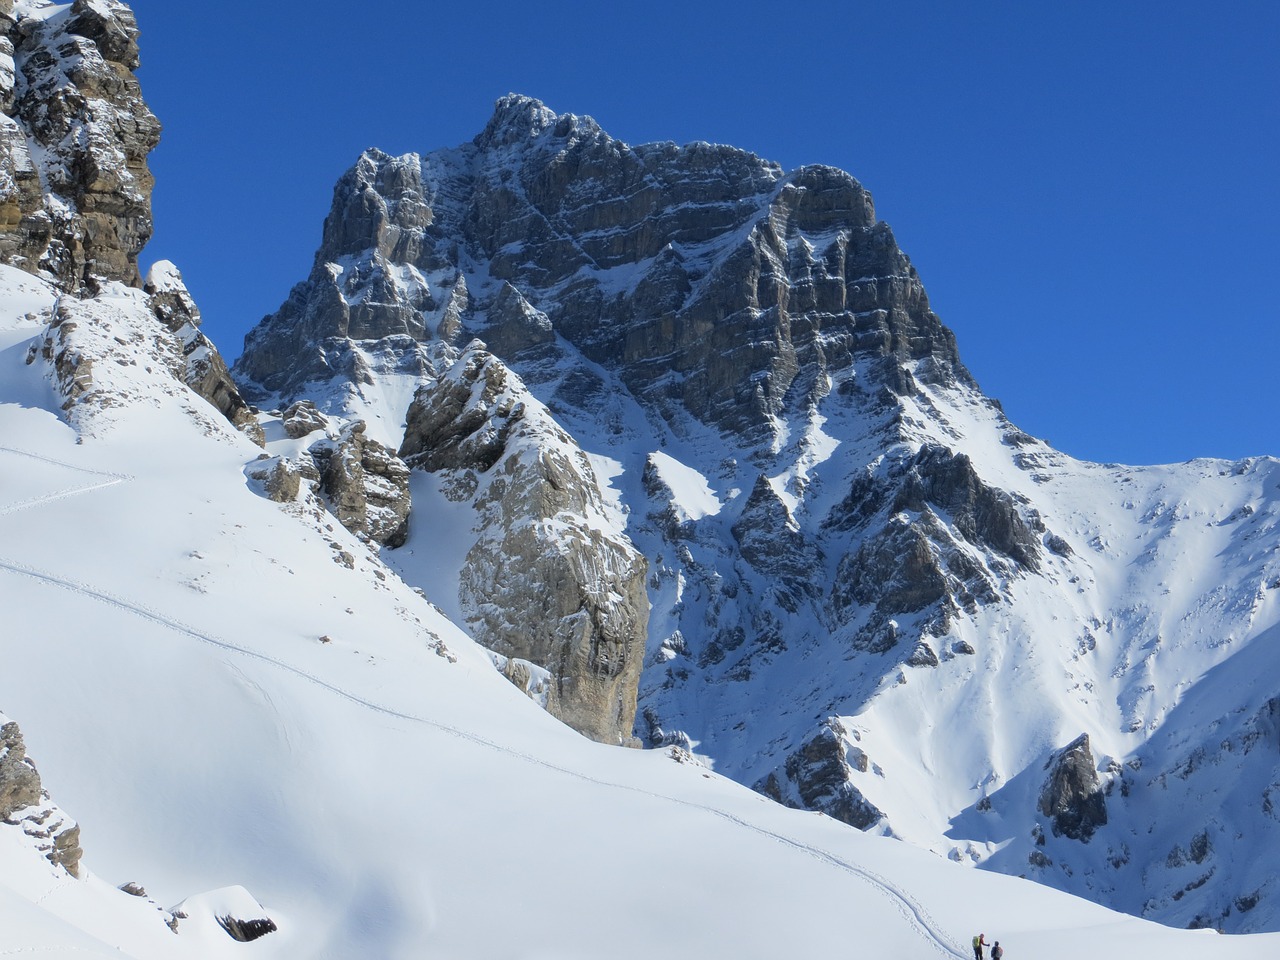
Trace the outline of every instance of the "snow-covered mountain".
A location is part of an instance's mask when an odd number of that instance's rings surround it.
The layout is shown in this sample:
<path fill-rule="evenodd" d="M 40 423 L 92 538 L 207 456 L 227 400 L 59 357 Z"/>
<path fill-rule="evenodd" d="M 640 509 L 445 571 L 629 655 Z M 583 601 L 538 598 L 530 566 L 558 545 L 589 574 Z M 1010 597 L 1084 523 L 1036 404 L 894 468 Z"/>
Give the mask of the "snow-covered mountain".
<path fill-rule="evenodd" d="M 1032 655 L 1008 666 L 1032 682 L 1021 696 L 959 674 L 950 698 L 967 703 L 983 736 L 936 738 L 894 716 L 958 666 L 992 661 L 998 644 L 972 632 L 984 616 L 1049 628 L 1051 613 L 1024 613 L 1018 589 L 1095 564 L 1078 597 L 1121 594 L 1122 533 L 1142 529 L 1221 550 L 1200 573 L 1267 571 L 1265 461 L 1225 476 L 1084 467 L 1019 437 L 1046 489 L 1096 479 L 1037 525 L 1021 497 L 1036 481 L 1016 462 L 990 480 L 981 463 L 1013 433 L 965 375 L 915 283 L 890 284 L 875 297 L 905 297 L 914 378 L 816 328 L 802 359 L 754 379 L 739 410 L 725 373 L 624 381 L 614 358 L 575 347 L 536 284 L 501 286 L 477 260 L 440 281 L 357 250 L 325 273 L 368 281 L 339 291 L 332 309 L 366 318 L 323 341 L 299 340 L 303 371 L 276 412 L 252 411 L 231 381 L 173 264 L 136 274 L 149 213 L 145 154 L 125 147 L 152 123 L 136 92 L 136 25 L 119 0 L 0 0 L 0 27 L 13 51 L 13 96 L 4 98 L 0 199 L 19 213 L 0 222 L 0 866 L 0 955 L 162 958 L 278 957 L 487 958 L 818 956 L 844 949 L 963 958 L 979 929 L 1021 957 L 1070 958 L 1099 945 L 1139 956 L 1250 958 L 1274 955 L 1277 934 L 1230 937 L 1165 928 L 1026 881 L 970 870 L 897 840 L 861 833 L 829 816 L 785 808 L 712 768 L 745 774 L 753 763 L 720 715 L 736 703 L 745 726 L 816 738 L 756 747 L 785 800 L 831 771 L 832 813 L 875 804 L 902 837 L 928 837 L 961 788 L 938 779 L 918 815 L 859 776 L 855 739 L 894 790 L 956 743 L 981 742 L 956 769 L 1037 739 L 1023 727 L 1086 731 L 1102 749 L 1092 705 L 1055 720 L 1064 700 Z M 1043 783 L 1046 872 L 1152 811 L 1154 765 L 1188 752 L 1168 731 L 1210 730 L 1230 751 L 1206 752 L 1165 778 L 1184 810 L 1166 816 L 1163 833 L 1180 839 L 1201 808 L 1271 784 L 1261 765 L 1278 740 L 1261 684 L 1267 593 L 1252 616 L 1229 607 L 1211 615 L 1240 632 L 1217 648 L 1178 632 L 1179 663 L 1203 666 L 1157 733 L 1128 732 L 1153 760 L 1118 779 L 1099 826 L 1095 756 L 1079 741 L 1045 773 L 1028 763 L 953 824 L 968 844 L 999 857 Z M 1215 875 L 1182 898 L 1208 912 L 1254 861 L 1202 822 L 1166 861 L 1169 876 Z M 515 157 L 587 125 L 517 99 L 501 104 L 491 143 Z M 1182 519 L 1147 528 L 1087 500 L 1129 477 L 1165 482 Z M 864 715 L 817 724 L 803 718 L 803 677 L 836 688 L 867 672 Z M 840 573 L 845 609 L 886 606 L 831 622 L 811 569 L 833 574 L 857 548 L 888 553 L 889 575 Z M 405 257 L 423 240 L 411 218 L 432 218 L 404 191 L 394 239 L 376 190 L 351 200 Z M 932 562 L 944 589 L 909 617 L 888 614 Z M 602 740 L 626 739 L 637 692 L 648 751 L 594 743 L 555 719 L 553 711 Z M 792 397 L 777 377 L 804 382 L 819 351 L 853 363 Z M 893 572 L 900 513 L 916 519 L 918 563 Z M 902 665 L 924 623 L 970 632 L 928 634 L 937 667 Z M 1090 628 L 1098 661 L 1129 640 L 1127 622 Z M 939 422 L 990 443 L 963 457 L 931 432 Z M 709 185 L 733 166 L 735 151 L 697 147 Z M 1223 798 L 1203 797 L 1202 769 L 1234 764 Z M 856 481 L 821 495 L 825 464 L 844 464 Z M 791 198 L 806 217 L 849 205 L 800 193 Z M 1158 553 L 1133 575 L 1131 605 L 1165 561 Z M 868 237 L 905 270 L 883 227 L 867 221 Z M 745 631 L 740 643 L 701 628 L 714 617 Z M 373 321 L 396 306 L 405 326 L 384 337 Z M 689 331 L 684 342 L 705 365 L 718 359 Z M 807 420 L 795 418 L 796 398 L 818 404 Z M 809 511 L 824 502 L 832 519 L 815 527 Z M 1263 887 L 1249 918 L 1269 916 Z M 750 216 L 726 195 L 724 217 Z M 1216 525 L 1182 523 L 1196 509 Z M 782 483 L 770 464 L 794 465 Z"/>
<path fill-rule="evenodd" d="M 712 771 L 680 747 L 631 751 L 594 743 L 561 724 L 495 670 L 492 656 L 401 580 L 302 483 L 294 500 L 275 503 L 256 479 L 263 452 L 187 386 L 170 362 L 181 342 L 155 315 L 146 293 L 117 285 L 80 299 L 9 267 L 0 267 L 0 661 L 0 953 L 58 957 L 209 958 L 258 957 L 511 958 L 820 956 L 851 948 L 963 960 L 978 929 L 1025 955 L 1064 960 L 1101 943 L 1146 956 L 1248 960 L 1274 955 L 1278 934 L 1230 937 L 1160 927 L 1026 881 L 973 872 L 895 840 L 862 834 L 831 818 L 785 808 Z M 94 370 L 89 388 L 72 398 L 44 348 L 57 335 Z M 263 417 L 269 445 L 290 443 L 279 419 Z"/>
<path fill-rule="evenodd" d="M 635 733 L 650 746 L 677 745 L 767 795 L 971 863 L 1036 879 L 1166 923 L 1260 931 L 1280 924 L 1275 882 L 1256 851 L 1280 844 L 1270 796 L 1280 782 L 1271 645 L 1279 615 L 1277 460 L 1138 468 L 1077 462 L 1018 430 L 967 373 L 918 276 L 861 185 L 842 171 L 814 166 L 790 172 L 730 146 L 619 143 L 593 122 L 515 95 L 502 99 L 481 135 L 458 148 L 396 158 L 370 150 L 340 179 L 311 275 L 248 338 L 235 372 L 246 395 L 269 408 L 307 397 L 332 416 L 361 419 L 389 447 L 422 433 L 417 417 L 438 390 L 454 391 L 458 357 L 482 349 L 551 414 L 595 469 L 576 478 L 613 506 L 613 543 L 630 542 L 647 559 L 650 611 Z M 401 448 L 431 474 L 417 482 L 408 544 L 386 557 L 407 580 L 435 594 L 483 642 L 503 652 L 571 586 L 527 564 L 470 563 L 484 538 L 458 510 L 476 485 L 490 482 L 484 461 L 469 464 L 464 482 L 432 462 L 420 438 Z M 581 684 L 591 670 L 569 666 L 554 647 L 519 650 L 560 684 Z M 503 444 L 504 411 L 479 402 L 463 432 Z M 447 563 L 438 563 L 443 529 L 453 544 Z"/>

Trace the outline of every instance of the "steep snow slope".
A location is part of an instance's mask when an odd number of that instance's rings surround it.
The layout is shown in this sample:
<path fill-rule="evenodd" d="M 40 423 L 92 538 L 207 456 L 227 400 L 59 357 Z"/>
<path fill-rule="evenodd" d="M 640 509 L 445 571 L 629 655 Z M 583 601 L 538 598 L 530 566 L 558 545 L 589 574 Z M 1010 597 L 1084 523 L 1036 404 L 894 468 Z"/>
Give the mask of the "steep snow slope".
<path fill-rule="evenodd" d="M 967 937 L 980 926 L 1019 952 L 1049 959 L 1076 955 L 1104 936 L 1119 949 L 1168 957 L 1261 957 L 1275 952 L 1276 937 L 1233 938 L 1171 932 L 1017 880 L 968 874 L 904 845 L 859 834 L 822 816 L 786 810 L 700 767 L 680 751 L 629 751 L 592 744 L 560 725 L 495 673 L 488 656 L 305 499 L 282 507 L 257 495 L 243 472 L 260 451 L 201 405 L 166 365 L 164 330 L 128 290 L 59 305 L 63 343 L 93 362 L 93 388 L 62 412 L 66 395 L 40 351 L 54 307 L 51 290 L 0 267 L 0 602 L 4 610 L 0 706 L 22 725 L 49 792 L 82 823 L 87 876 L 59 878 L 7 825 L 0 825 L 0 913 L 6 950 L 57 956 L 183 956 L 584 957 L 818 955 L 857 946 L 878 953 L 965 957 Z M 246 947 L 221 933 L 214 917 L 252 904 L 256 897 L 279 929 Z M 125 880 L 145 885 L 153 904 L 110 889 Z M 177 934 L 164 924 L 173 905 Z"/>

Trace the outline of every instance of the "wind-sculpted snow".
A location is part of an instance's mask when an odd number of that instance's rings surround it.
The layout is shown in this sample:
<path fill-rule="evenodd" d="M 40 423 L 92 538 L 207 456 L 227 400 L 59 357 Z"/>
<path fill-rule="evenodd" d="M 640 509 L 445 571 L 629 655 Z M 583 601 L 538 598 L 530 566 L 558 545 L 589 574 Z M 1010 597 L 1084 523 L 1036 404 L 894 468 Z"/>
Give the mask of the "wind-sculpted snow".
<path fill-rule="evenodd" d="M 467 338 L 479 335 L 596 465 L 600 497 L 648 562 L 649 630 L 636 734 L 651 745 L 690 747 L 720 771 L 778 797 L 918 844 L 950 858 L 1036 878 L 1171 923 L 1253 930 L 1280 925 L 1273 882 L 1245 866 L 1244 849 L 1280 845 L 1270 808 L 1275 776 L 1266 750 L 1221 746 L 1265 741 L 1240 725 L 1270 702 L 1254 677 L 1272 672 L 1265 641 L 1280 621 L 1276 461 L 1138 468 L 1077 463 L 1015 428 L 970 378 L 910 263 L 857 180 L 820 165 L 789 172 L 743 151 L 707 144 L 626 146 L 593 122 L 511 95 L 475 140 L 456 149 L 394 157 L 370 150 L 339 182 L 312 273 L 249 338 L 237 372 L 248 390 L 280 404 L 310 395 L 329 413 L 373 417 L 392 435 L 414 378 L 426 403 Z M 1086 841 L 1055 832 L 1038 807 L 1051 756 L 1087 733 L 1109 817 Z M 397 566 L 428 589 L 448 566 L 473 611 L 505 593 L 494 557 L 473 568 L 456 545 L 441 550 L 439 564 Z M 421 485 L 431 527 L 471 544 L 470 522 L 447 501 L 459 488 L 439 480 Z M 500 450 L 505 419 L 491 415 L 467 443 Z M 1212 823 L 1204 863 L 1179 856 Z M 493 544 L 528 518 L 494 515 Z M 423 463 L 452 449 L 444 436 L 420 444 Z M 1164 813 L 1165 797 L 1196 813 L 1188 822 Z M 559 603 L 555 578 L 543 578 L 544 603 Z"/>

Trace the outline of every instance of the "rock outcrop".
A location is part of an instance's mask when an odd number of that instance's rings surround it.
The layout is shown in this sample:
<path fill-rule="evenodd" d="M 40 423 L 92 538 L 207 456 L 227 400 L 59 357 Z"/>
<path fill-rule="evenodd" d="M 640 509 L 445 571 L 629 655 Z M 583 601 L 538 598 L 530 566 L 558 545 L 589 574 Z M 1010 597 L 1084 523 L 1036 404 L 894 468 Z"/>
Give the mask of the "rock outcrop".
<path fill-rule="evenodd" d="M 476 636 L 502 655 L 526 660 L 551 672 L 546 708 L 574 728 L 604 743 L 630 742 L 636 707 L 636 688 L 643 657 L 648 609 L 645 588 L 646 562 L 606 515 L 591 462 L 509 369 L 479 345 L 473 344 L 439 382 L 421 389 L 409 411 L 401 455 L 411 466 L 444 475 L 449 498 L 471 503 L 477 514 L 476 540 L 469 550 L 460 580 L 460 600 Z"/>
<path fill-rule="evenodd" d="M 104 282 L 101 292 L 91 298 L 59 297 L 48 327 L 27 355 L 27 363 L 43 360 L 69 420 L 85 437 L 120 428 L 119 418 L 98 417 L 99 411 L 136 404 L 155 406 L 157 396 L 166 396 L 208 434 L 233 435 L 224 416 L 191 390 L 187 383 L 188 364 L 181 338 L 157 318 L 148 294 L 116 282 Z"/>
<path fill-rule="evenodd" d="M 1054 835 L 1087 842 L 1098 828 L 1108 823 L 1106 802 L 1087 734 L 1083 734 L 1052 757 L 1045 767 L 1049 774 L 1039 798 L 1038 809 L 1051 820 Z"/>
<path fill-rule="evenodd" d="M 408 535 L 412 501 L 409 467 L 390 449 L 367 435 L 364 420 L 344 421 L 323 415 L 310 401 L 300 401 L 279 414 L 279 429 L 292 440 L 311 439 L 305 448 L 290 455 L 269 456 L 265 454 L 244 469 L 261 493 L 274 502 L 285 504 L 314 497 L 313 507 L 326 512 L 371 547 L 401 547 Z"/>
<path fill-rule="evenodd" d="M 859 748 L 848 745 L 848 732 L 837 719 L 831 718 L 786 761 L 782 770 L 772 772 L 753 788 L 782 803 L 804 809 L 819 810 L 834 818 L 859 829 L 866 829 L 883 820 L 884 814 L 865 798 L 851 781 L 851 773 L 855 770 L 866 773 L 869 759 Z"/>
<path fill-rule="evenodd" d="M 44 18 L 8 14 L 0 18 L 0 104 L 5 114 L 0 129 L 0 259 L 33 272 L 48 272 L 68 291 L 93 290 L 100 281 L 118 281 L 140 286 L 136 257 L 152 233 L 150 199 L 153 183 L 146 157 L 159 141 L 160 125 L 143 100 L 134 71 L 138 68 L 137 27 L 132 11 L 118 0 L 76 0 L 65 14 Z"/>
<path fill-rule="evenodd" d="M 26 754 L 24 740 L 17 724 L 0 715 L 0 823 L 20 829 L 51 864 L 62 868 L 73 877 L 80 877 L 80 827 L 50 801 L 48 794 L 43 790 L 38 772 Z"/>
<path fill-rule="evenodd" d="M 334 440 L 319 440 L 308 449 L 320 474 L 320 488 L 333 513 L 346 528 L 370 543 L 394 548 L 403 544 L 408 534 L 411 500 L 409 485 L 409 468 L 401 459 L 379 442 L 365 436 L 365 425 L 361 420 L 344 425 Z"/>
<path fill-rule="evenodd" d="M 264 436 L 253 409 L 245 402 L 230 375 L 229 370 L 217 349 L 200 330 L 201 315 L 176 266 L 167 261 L 159 261 L 149 270 L 143 289 L 148 294 L 152 310 L 160 321 L 182 341 L 185 364 L 185 382 L 198 394 L 206 399 L 235 426 L 259 446 L 264 445 Z"/>

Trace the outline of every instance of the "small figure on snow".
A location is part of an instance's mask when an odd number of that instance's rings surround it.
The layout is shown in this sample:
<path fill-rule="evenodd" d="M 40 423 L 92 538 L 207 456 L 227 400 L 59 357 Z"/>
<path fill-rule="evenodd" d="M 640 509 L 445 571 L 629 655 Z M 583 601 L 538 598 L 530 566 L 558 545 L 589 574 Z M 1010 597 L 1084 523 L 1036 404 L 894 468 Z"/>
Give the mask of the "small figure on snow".
<path fill-rule="evenodd" d="M 1004 953 L 999 941 L 995 941 L 992 947 L 990 957 L 991 955 L 991 960 L 1002 960 Z"/>
<path fill-rule="evenodd" d="M 980 933 L 972 939 L 975 960 L 983 960 L 983 949 L 986 944 L 983 933 Z"/>

